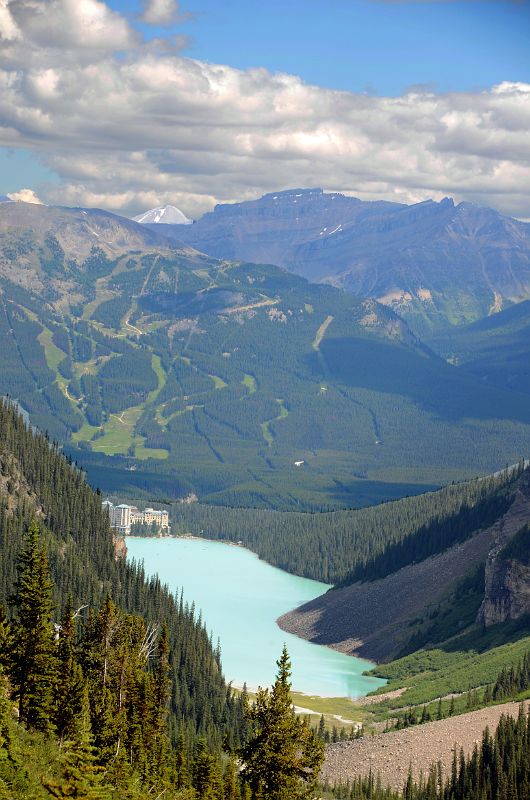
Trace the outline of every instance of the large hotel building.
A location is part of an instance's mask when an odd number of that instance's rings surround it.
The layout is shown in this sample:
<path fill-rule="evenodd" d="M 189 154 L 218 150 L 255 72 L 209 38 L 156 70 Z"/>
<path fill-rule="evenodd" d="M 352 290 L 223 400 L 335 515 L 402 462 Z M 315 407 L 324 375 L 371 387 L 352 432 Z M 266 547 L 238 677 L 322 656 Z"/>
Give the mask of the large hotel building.
<path fill-rule="evenodd" d="M 138 524 L 150 526 L 154 524 L 158 528 L 160 533 L 169 534 L 170 530 L 168 510 L 158 510 L 151 508 L 147 508 L 141 511 L 135 506 L 125 504 L 121 504 L 116 506 L 107 499 L 102 504 L 104 508 L 107 508 L 111 527 L 122 535 L 130 535 L 132 524 Z"/>

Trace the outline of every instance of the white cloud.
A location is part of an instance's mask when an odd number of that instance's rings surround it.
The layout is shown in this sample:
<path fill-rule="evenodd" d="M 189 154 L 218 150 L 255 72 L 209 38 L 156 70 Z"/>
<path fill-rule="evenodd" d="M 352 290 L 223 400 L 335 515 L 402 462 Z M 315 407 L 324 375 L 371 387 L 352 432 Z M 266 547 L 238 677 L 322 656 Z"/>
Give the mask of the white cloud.
<path fill-rule="evenodd" d="M 7 41 L 15 40 L 20 38 L 20 32 L 9 7 L 9 0 L 0 0 L 0 39 Z"/>
<path fill-rule="evenodd" d="M 108 53 L 126 49 L 133 46 L 137 40 L 137 36 L 123 16 L 111 10 L 105 3 L 98 0 L 11 0 L 9 7 L 14 21 L 22 32 L 27 44 L 38 49 L 37 54 L 50 59 L 52 55 L 45 50 L 57 49 L 69 56 L 85 52 Z"/>
<path fill-rule="evenodd" d="M 144 5 L 144 12 L 142 18 L 147 24 L 156 25 L 168 25 L 179 20 L 180 16 L 179 11 L 179 3 L 175 0 L 145 0 Z"/>
<path fill-rule="evenodd" d="M 32 189 L 25 188 L 13 193 L 8 193 L 7 196 L 10 200 L 15 201 L 36 204 L 42 204 L 42 202 L 35 193 Z"/>
<path fill-rule="evenodd" d="M 355 194 L 365 199 L 387 198 L 411 202 L 447 194 L 494 206 L 520 217 L 530 217 L 530 85 L 508 81 L 486 91 L 439 94 L 420 88 L 398 97 L 376 97 L 309 86 L 293 74 L 272 74 L 264 69 L 241 70 L 182 57 L 169 46 L 142 43 L 121 16 L 94 0 L 15 0 L 9 5 L 21 36 L 0 49 L 0 145 L 35 150 L 62 179 L 63 185 L 47 187 L 45 201 L 100 206 L 130 214 L 168 201 L 194 217 L 218 202 L 251 198 L 269 190 L 308 185 Z M 66 18 L 76 23 L 61 33 Z"/>

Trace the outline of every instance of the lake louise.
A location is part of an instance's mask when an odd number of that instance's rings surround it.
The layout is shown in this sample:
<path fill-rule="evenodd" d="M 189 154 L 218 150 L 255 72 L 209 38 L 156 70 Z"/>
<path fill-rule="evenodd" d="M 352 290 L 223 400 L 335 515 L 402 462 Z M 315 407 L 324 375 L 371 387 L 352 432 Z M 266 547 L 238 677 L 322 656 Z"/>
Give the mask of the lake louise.
<path fill-rule="evenodd" d="M 147 575 L 157 574 L 175 593 L 183 588 L 185 600 L 193 601 L 215 643 L 220 639 L 223 670 L 228 681 L 240 687 L 246 682 L 249 688 L 269 685 L 273 682 L 278 658 L 285 642 L 293 665 L 293 689 L 307 694 L 332 697 L 364 695 L 381 685 L 383 681 L 361 674 L 371 667 L 370 663 L 303 640 L 281 630 L 275 622 L 280 615 L 320 595 L 329 588 L 326 584 L 293 575 L 271 566 L 244 548 L 223 543 L 191 538 L 147 538 L 127 537 L 128 558 L 143 561 Z"/>

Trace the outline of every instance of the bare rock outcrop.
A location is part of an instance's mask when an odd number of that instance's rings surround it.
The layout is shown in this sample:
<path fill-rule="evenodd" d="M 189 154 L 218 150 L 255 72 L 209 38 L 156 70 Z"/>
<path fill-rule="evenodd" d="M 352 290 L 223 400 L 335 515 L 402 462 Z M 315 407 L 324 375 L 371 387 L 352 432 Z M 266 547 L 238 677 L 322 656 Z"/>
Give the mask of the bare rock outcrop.
<path fill-rule="evenodd" d="M 485 596 L 478 615 L 478 621 L 486 627 L 503 622 L 516 619 L 530 613 L 530 566 L 516 559 L 504 558 L 497 548 L 489 557 L 486 567 Z M 530 530 L 528 534 L 528 545 L 530 551 Z"/>

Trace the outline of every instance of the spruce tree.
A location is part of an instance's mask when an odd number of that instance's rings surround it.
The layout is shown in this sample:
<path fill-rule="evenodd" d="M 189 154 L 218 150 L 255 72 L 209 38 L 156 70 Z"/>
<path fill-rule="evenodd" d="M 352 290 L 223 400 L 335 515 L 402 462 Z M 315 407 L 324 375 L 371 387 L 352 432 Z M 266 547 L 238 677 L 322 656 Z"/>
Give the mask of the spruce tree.
<path fill-rule="evenodd" d="M 73 797 L 77 800 L 110 800 L 112 794 L 109 786 L 105 785 L 103 770 L 97 763 L 92 740 L 88 696 L 88 688 L 84 687 L 79 723 L 73 741 L 67 744 L 63 765 L 63 779 L 61 783 L 44 782 L 44 786 L 50 795 L 58 800 L 68 800 Z"/>
<path fill-rule="evenodd" d="M 295 800 L 313 797 L 319 771 L 323 758 L 323 744 L 305 722 L 295 716 L 293 711 L 290 690 L 291 665 L 285 645 L 277 663 L 278 673 L 271 691 L 259 688 L 255 702 L 247 711 L 251 734 L 248 741 L 241 749 L 239 755 L 242 762 L 242 777 L 249 784 L 254 798 L 270 800 Z"/>
<path fill-rule="evenodd" d="M 158 642 L 156 666 L 154 672 L 154 694 L 153 727 L 151 747 L 153 768 L 160 779 L 168 769 L 168 757 L 170 746 L 167 734 L 167 723 L 171 686 L 169 663 L 169 649 L 167 625 L 164 621 Z"/>
<path fill-rule="evenodd" d="M 28 728 L 46 732 L 53 728 L 53 689 L 57 672 L 56 647 L 52 615 L 52 588 L 46 552 L 40 542 L 39 528 L 36 522 L 32 521 L 28 533 L 26 544 L 19 556 L 18 575 L 13 602 L 16 612 L 13 636 L 13 666 L 12 673 L 16 696 L 19 702 L 19 718 Z"/>
<path fill-rule="evenodd" d="M 76 662 L 75 649 L 75 623 L 71 596 L 69 595 L 63 615 L 59 635 L 59 640 L 57 649 L 58 667 L 58 678 L 56 686 L 55 719 L 56 734 L 62 739 L 70 739 L 75 732 L 77 721 L 81 713 L 81 708 L 83 700 L 84 684 L 81 666 Z"/>

